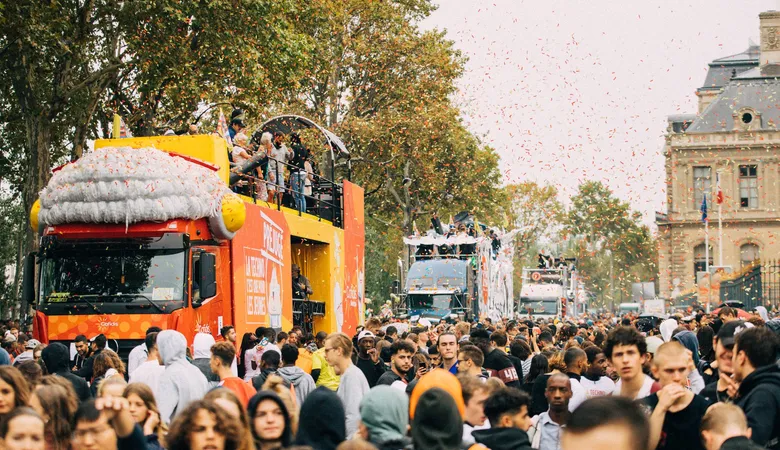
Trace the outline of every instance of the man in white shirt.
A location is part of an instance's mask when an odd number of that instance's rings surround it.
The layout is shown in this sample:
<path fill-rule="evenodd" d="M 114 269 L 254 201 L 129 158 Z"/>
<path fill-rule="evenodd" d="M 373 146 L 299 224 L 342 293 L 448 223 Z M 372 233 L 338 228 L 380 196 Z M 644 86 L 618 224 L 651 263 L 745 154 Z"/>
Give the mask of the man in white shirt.
<path fill-rule="evenodd" d="M 147 348 L 145 342 L 140 344 L 132 349 L 128 356 L 128 365 L 127 369 L 129 374 L 131 374 L 142 364 L 148 359 L 148 355 Z M 148 328 L 145 333 L 147 336 L 151 333 L 159 333 L 161 330 L 161 328 L 154 326 Z"/>
<path fill-rule="evenodd" d="M 643 373 L 642 368 L 646 358 L 647 346 L 645 339 L 634 327 L 622 326 L 614 329 L 609 335 L 604 350 L 604 354 L 608 358 L 619 375 L 620 379 L 616 384 L 612 395 L 627 397 L 634 400 L 646 397 L 659 390 L 660 386 L 649 376 Z"/>
<path fill-rule="evenodd" d="M 615 388 L 615 382 L 605 375 L 608 366 L 608 362 L 602 350 L 599 347 L 594 346 L 584 349 L 587 356 L 588 368 L 579 381 L 585 390 L 586 397 L 591 398 L 601 396 L 611 395 Z"/>
<path fill-rule="evenodd" d="M 146 335 L 145 342 L 146 350 L 148 355 L 147 360 L 138 366 L 134 371 L 130 373 L 129 382 L 134 383 L 136 382 L 145 384 L 151 388 L 156 397 L 159 395 L 158 386 L 160 378 L 166 368 L 160 362 L 158 348 L 156 342 L 158 332 L 152 332 Z"/>
<path fill-rule="evenodd" d="M 587 355 L 583 350 L 577 347 L 570 347 L 564 354 L 564 363 L 567 367 L 567 375 L 570 379 L 571 398 L 568 402 L 569 411 L 573 411 L 583 402 L 587 399 L 586 392 L 580 382 L 582 374 L 587 366 Z"/>

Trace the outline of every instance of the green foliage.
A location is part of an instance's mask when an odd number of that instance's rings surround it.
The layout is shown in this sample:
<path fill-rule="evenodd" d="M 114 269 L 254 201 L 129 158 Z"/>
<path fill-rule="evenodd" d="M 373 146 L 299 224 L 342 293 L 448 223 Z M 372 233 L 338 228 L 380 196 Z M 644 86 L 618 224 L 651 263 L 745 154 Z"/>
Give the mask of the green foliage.
<path fill-rule="evenodd" d="M 615 197 L 611 191 L 600 182 L 589 181 L 580 185 L 578 192 L 572 199 L 572 204 L 566 216 L 564 230 L 575 244 L 574 253 L 579 261 L 578 267 L 582 278 L 591 290 L 601 298 L 604 306 L 630 298 L 631 283 L 656 280 L 658 259 L 656 244 L 647 226 L 641 224 L 641 214 L 631 211 L 629 204 Z"/>

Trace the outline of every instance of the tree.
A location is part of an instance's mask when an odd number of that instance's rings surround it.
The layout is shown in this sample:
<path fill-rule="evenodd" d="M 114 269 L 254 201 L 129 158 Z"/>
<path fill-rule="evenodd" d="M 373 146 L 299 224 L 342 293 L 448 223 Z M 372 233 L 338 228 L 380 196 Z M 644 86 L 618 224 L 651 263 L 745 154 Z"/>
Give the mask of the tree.
<path fill-rule="evenodd" d="M 656 245 L 647 226 L 641 224 L 641 214 L 631 210 L 629 204 L 616 198 L 610 190 L 600 182 L 589 181 L 580 185 L 577 194 L 572 197 L 572 204 L 566 216 L 564 231 L 576 244 L 575 248 L 580 276 L 603 300 L 608 300 L 614 304 L 615 298 L 610 294 L 617 288 L 622 298 L 629 297 L 631 290 L 631 282 L 654 280 L 656 275 L 657 257 Z"/>

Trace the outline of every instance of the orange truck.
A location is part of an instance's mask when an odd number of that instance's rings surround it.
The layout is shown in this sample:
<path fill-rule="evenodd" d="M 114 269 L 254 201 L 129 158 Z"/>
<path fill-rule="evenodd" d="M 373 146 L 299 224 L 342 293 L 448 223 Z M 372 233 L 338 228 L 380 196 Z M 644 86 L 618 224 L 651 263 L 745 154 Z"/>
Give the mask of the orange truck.
<path fill-rule="evenodd" d="M 334 184 L 329 219 L 229 191 L 230 168 L 226 140 L 214 135 L 196 135 L 97 140 L 94 151 L 56 171 L 31 213 L 31 225 L 39 230 L 40 250 L 26 260 L 23 301 L 32 305 L 34 337 L 42 342 L 62 342 L 69 345 L 78 334 L 90 338 L 101 333 L 114 342 L 123 356 L 142 341 L 149 326 L 181 331 L 191 344 L 195 333 L 206 332 L 218 338 L 221 327 L 233 324 L 240 338 L 262 325 L 285 331 L 307 319 L 314 331 L 354 333 L 363 316 L 364 238 L 363 189 L 348 181 Z M 310 281 L 313 293 L 307 303 L 293 299 L 291 267 L 295 263 Z M 314 314 L 299 314 L 302 306 Z"/>

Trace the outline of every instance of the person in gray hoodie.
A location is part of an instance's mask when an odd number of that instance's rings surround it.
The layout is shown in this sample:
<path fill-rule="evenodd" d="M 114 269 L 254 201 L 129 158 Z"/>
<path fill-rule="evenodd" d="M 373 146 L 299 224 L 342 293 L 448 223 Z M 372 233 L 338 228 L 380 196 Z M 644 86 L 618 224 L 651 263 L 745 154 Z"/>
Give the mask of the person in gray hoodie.
<path fill-rule="evenodd" d="M 406 437 L 409 419 L 409 399 L 404 392 L 387 385 L 378 385 L 370 390 L 363 398 L 360 404 L 360 410 L 361 422 L 358 428 L 358 435 L 375 446 L 380 450 L 401 450 L 409 446 L 411 440 Z"/>
<path fill-rule="evenodd" d="M 210 387 L 215 387 L 220 381 L 219 376 L 213 373 L 210 366 L 211 352 L 211 348 L 216 342 L 214 337 L 208 333 L 197 333 L 194 338 L 193 345 L 193 359 L 192 363 L 203 373 L 210 385 Z"/>
<path fill-rule="evenodd" d="M 208 391 L 208 382 L 201 371 L 187 360 L 186 355 L 187 342 L 185 336 L 178 331 L 170 330 L 164 330 L 158 334 L 157 341 L 160 357 L 164 366 L 165 370 L 160 378 L 158 388 L 159 392 L 158 405 L 161 420 L 166 424 L 170 424 L 177 412 L 182 411 L 187 405 L 193 401 L 202 399 Z"/>
<path fill-rule="evenodd" d="M 282 359 L 283 363 L 283 367 L 277 370 L 277 374 L 291 384 L 295 393 L 298 405 L 302 405 L 309 393 L 313 391 L 316 387 L 313 378 L 299 367 L 295 365 L 299 354 L 299 350 L 295 345 L 285 344 L 281 350 Z"/>

